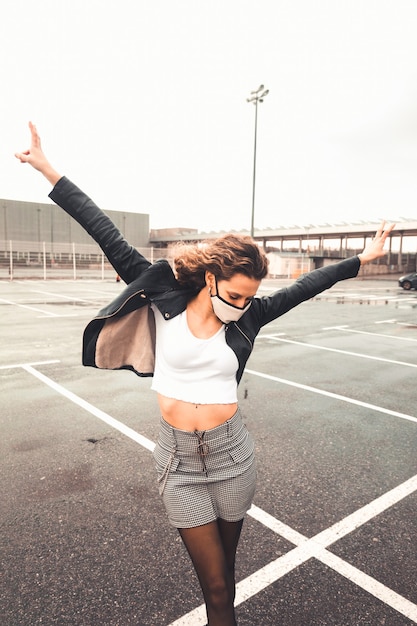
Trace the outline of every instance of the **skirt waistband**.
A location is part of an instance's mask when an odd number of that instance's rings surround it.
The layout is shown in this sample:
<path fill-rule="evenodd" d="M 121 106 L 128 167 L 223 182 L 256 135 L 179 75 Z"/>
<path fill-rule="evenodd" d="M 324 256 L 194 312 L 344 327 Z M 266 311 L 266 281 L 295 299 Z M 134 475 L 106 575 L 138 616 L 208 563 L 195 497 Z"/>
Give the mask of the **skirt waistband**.
<path fill-rule="evenodd" d="M 239 438 L 239 434 L 244 434 L 245 429 L 239 407 L 234 415 L 226 421 L 218 426 L 205 430 L 187 431 L 175 428 L 169 424 L 161 417 L 160 423 L 159 442 L 162 446 L 170 449 L 174 446 L 177 450 L 190 451 L 195 451 L 196 440 L 203 441 L 211 446 L 211 449 L 215 449 L 217 445 L 221 446 L 224 441 L 234 438 Z"/>

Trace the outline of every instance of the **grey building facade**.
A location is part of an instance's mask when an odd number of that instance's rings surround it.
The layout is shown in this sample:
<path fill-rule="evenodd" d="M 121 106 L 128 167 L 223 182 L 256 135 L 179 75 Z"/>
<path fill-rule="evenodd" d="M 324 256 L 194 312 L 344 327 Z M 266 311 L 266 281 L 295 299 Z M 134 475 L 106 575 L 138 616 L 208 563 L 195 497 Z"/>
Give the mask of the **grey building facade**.
<path fill-rule="evenodd" d="M 91 244 L 91 237 L 69 216 L 57 205 L 50 203 L 39 203 L 5 199 L 0 199 L 0 250 L 7 250 L 10 241 L 19 242 L 32 242 L 38 244 L 45 242 L 49 244 Z M 149 247 L 149 214 L 109 210 L 104 212 L 108 215 L 125 236 L 131 245 L 138 247 Z"/>

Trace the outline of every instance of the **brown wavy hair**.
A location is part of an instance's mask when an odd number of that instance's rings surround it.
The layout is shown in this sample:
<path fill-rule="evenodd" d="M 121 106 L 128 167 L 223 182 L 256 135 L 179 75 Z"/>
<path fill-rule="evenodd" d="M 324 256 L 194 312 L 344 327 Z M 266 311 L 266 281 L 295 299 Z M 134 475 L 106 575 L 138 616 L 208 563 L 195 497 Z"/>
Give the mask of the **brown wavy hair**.
<path fill-rule="evenodd" d="M 215 240 L 206 240 L 201 247 L 197 245 L 177 244 L 174 257 L 174 265 L 178 282 L 183 285 L 199 290 L 206 286 L 205 275 L 206 270 L 212 273 L 220 280 L 228 280 L 235 274 L 240 273 L 260 281 L 268 274 L 268 260 L 266 256 L 251 237 L 232 234 L 227 234 Z"/>

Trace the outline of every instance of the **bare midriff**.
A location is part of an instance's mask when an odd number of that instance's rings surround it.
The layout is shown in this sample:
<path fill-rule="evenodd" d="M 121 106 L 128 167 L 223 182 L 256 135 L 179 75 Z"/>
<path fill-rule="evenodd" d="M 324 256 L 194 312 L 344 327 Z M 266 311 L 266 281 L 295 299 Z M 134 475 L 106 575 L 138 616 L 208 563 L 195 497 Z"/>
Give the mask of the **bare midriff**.
<path fill-rule="evenodd" d="M 158 401 L 162 417 L 168 423 L 175 428 L 192 432 L 197 430 L 202 431 L 214 428 L 224 423 L 236 413 L 238 405 L 237 403 L 223 404 L 200 404 L 187 402 L 171 398 L 158 394 Z"/>

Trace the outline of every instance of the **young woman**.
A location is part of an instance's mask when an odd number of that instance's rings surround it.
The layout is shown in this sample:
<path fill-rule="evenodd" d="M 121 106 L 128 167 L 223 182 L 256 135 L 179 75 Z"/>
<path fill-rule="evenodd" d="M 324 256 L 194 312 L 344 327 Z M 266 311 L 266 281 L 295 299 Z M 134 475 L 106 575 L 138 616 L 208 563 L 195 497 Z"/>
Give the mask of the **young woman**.
<path fill-rule="evenodd" d="M 113 369 L 127 368 L 142 376 L 153 376 L 152 388 L 157 392 L 161 416 L 159 435 L 154 454 L 160 491 L 171 524 L 177 528 L 191 557 L 202 588 L 210 626 L 232 626 L 236 624 L 234 608 L 235 584 L 235 556 L 245 514 L 250 507 L 254 493 L 256 476 L 253 441 L 242 420 L 237 401 L 237 387 L 261 327 L 341 280 L 356 276 L 361 265 L 384 255 L 384 242 L 394 226 L 384 229 L 384 223 L 362 254 L 310 273 L 289 287 L 265 297 L 256 297 L 260 283 L 267 273 L 267 259 L 255 242 L 249 237 L 226 235 L 200 249 L 195 246 L 182 247 L 175 261 L 174 272 L 165 260 L 152 264 L 128 244 L 108 217 L 77 187 L 53 168 L 44 155 L 36 128 L 30 122 L 31 148 L 15 156 L 23 163 L 29 163 L 43 174 L 53 187 L 50 197 L 85 228 L 101 247 L 117 273 L 128 285 L 116 300 L 103 309 L 84 331 L 83 363 L 90 366 Z"/>

